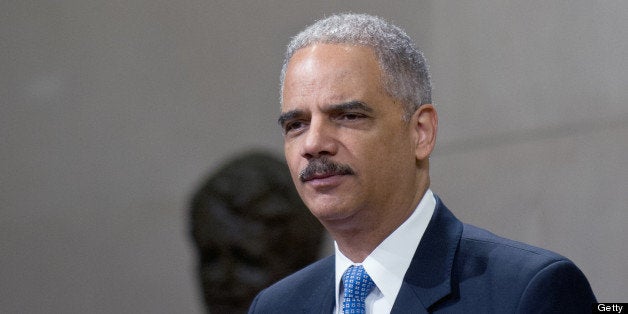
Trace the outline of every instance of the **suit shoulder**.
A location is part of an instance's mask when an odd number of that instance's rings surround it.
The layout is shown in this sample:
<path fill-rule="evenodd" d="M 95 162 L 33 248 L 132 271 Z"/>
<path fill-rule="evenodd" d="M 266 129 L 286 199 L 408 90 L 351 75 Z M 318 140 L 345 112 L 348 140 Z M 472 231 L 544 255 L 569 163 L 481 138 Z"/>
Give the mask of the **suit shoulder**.
<path fill-rule="evenodd" d="M 548 250 L 498 236 L 486 230 L 469 225 L 464 224 L 455 264 L 462 299 L 460 303 L 466 306 L 473 303 L 493 308 L 486 312 L 513 312 L 522 313 L 559 312 L 578 313 L 590 311 L 590 304 L 595 301 L 595 297 L 585 276 L 572 261 L 563 256 Z"/>
<path fill-rule="evenodd" d="M 502 256 L 510 258 L 517 257 L 524 260 L 538 261 L 545 265 L 559 261 L 571 261 L 565 257 L 557 253 L 545 249 L 509 239 L 496 235 L 484 229 L 472 225 L 464 224 L 461 240 L 461 249 L 465 250 L 469 253 L 477 252 L 479 254 L 490 252 L 493 257 L 497 257 Z"/>
<path fill-rule="evenodd" d="M 263 290 L 257 295 L 248 313 L 275 313 L 279 310 L 283 312 L 298 311 L 302 305 L 308 301 L 304 298 L 310 298 L 314 295 L 319 294 L 323 294 L 333 290 L 334 266 L 334 256 L 329 256 L 310 265 L 284 278 Z M 308 294 L 299 293 L 295 293 L 295 291 L 308 291 Z"/>
<path fill-rule="evenodd" d="M 269 287 L 265 290 L 276 290 L 280 291 L 286 289 L 290 290 L 296 288 L 304 286 L 311 286 L 313 281 L 321 281 L 322 277 L 329 276 L 327 277 L 333 278 L 334 274 L 334 256 L 330 256 L 315 262 L 279 281 Z"/>

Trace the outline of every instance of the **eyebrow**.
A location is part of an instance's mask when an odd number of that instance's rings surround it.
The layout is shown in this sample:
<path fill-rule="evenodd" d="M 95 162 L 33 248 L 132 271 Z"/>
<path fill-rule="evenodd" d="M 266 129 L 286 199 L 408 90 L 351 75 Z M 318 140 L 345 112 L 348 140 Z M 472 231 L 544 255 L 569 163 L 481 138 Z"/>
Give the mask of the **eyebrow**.
<path fill-rule="evenodd" d="M 328 109 L 327 111 L 337 111 L 360 110 L 366 112 L 371 112 L 374 110 L 373 109 L 364 103 L 360 101 L 350 101 L 348 102 L 339 104 L 331 105 Z"/>
<path fill-rule="evenodd" d="M 278 124 L 283 127 L 283 126 L 287 120 L 289 120 L 301 115 L 304 113 L 303 110 L 302 110 L 296 109 L 298 110 L 293 110 L 280 114 L 279 118 L 278 119 Z"/>
<path fill-rule="evenodd" d="M 334 111 L 339 111 L 360 110 L 366 112 L 371 112 L 374 110 L 364 103 L 360 101 L 351 101 L 347 102 L 338 104 L 330 105 L 325 111 L 329 112 Z M 278 119 L 278 125 L 283 126 L 285 122 L 296 117 L 304 114 L 304 110 L 297 109 L 281 113 Z"/>

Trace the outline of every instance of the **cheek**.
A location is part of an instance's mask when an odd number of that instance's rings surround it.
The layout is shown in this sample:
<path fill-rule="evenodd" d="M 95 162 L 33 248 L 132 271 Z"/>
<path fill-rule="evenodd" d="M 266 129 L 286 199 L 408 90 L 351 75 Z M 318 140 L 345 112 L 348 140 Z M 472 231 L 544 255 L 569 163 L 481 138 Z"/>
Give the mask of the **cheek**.
<path fill-rule="evenodd" d="M 285 157 L 290 173 L 292 179 L 295 184 L 296 185 L 298 178 L 298 172 L 299 174 L 301 168 L 300 167 L 299 162 L 300 164 L 300 156 L 296 156 L 293 154 L 291 155 L 287 149 L 285 152 Z"/>
<path fill-rule="evenodd" d="M 358 157 L 374 160 L 384 159 L 388 159 L 397 155 L 401 152 L 407 150 L 407 141 L 404 140 L 405 136 L 402 129 L 396 129 L 392 130 L 386 130 L 386 132 L 373 132 L 369 134 L 362 134 L 359 136 L 348 137 L 346 140 L 347 146 L 352 147 L 352 150 L 360 154 Z"/>
<path fill-rule="evenodd" d="M 295 148 L 295 147 L 296 146 L 285 143 L 284 146 L 284 156 L 287 163 L 289 167 L 291 172 L 293 171 L 293 166 L 295 166 L 296 162 L 298 162 L 299 157 L 297 153 L 296 155 Z"/>
<path fill-rule="evenodd" d="M 400 132 L 395 134 L 391 133 L 384 134 L 361 142 L 361 146 L 360 151 L 356 153 L 357 158 L 361 159 L 364 167 L 368 171 L 375 173 L 379 176 L 396 176 L 401 171 L 411 170 L 406 168 L 414 165 L 414 155 L 411 143 L 407 136 Z"/>

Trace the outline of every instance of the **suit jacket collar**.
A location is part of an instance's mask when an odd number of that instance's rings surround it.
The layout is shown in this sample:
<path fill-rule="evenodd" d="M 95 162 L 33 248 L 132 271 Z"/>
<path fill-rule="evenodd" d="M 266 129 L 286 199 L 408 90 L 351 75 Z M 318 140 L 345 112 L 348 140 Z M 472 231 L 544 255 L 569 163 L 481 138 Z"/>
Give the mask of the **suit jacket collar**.
<path fill-rule="evenodd" d="M 463 227 L 461 222 L 447 209 L 436 195 L 436 207 L 434 213 L 417 249 L 407 272 L 391 313 L 400 313 L 407 312 L 410 308 L 414 314 L 423 309 L 427 312 L 428 308 L 452 292 L 452 269 L 455 255 L 461 236 Z"/>

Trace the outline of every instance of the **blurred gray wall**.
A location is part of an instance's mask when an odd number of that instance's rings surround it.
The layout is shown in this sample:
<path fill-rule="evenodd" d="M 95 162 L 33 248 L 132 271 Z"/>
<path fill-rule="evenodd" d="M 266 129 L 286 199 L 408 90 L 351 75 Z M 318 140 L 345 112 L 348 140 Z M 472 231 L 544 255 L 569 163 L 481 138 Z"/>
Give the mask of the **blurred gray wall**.
<path fill-rule="evenodd" d="M 188 235 L 186 200 L 204 177 L 233 154 L 252 148 L 263 148 L 282 156 L 282 138 L 275 121 L 279 110 L 277 81 L 284 45 L 302 27 L 327 14 L 341 10 L 378 14 L 405 28 L 424 50 L 431 65 L 440 120 L 439 144 L 432 158 L 433 189 L 460 218 L 508 237 L 551 249 L 572 258 L 588 276 L 600 301 L 628 301 L 628 230 L 628 60 L 628 2 L 624 1 L 356 1 L 71 1 L 0 1 L 0 201 L 0 313 L 201 313 L 203 309 L 195 273 L 195 254 Z"/>

